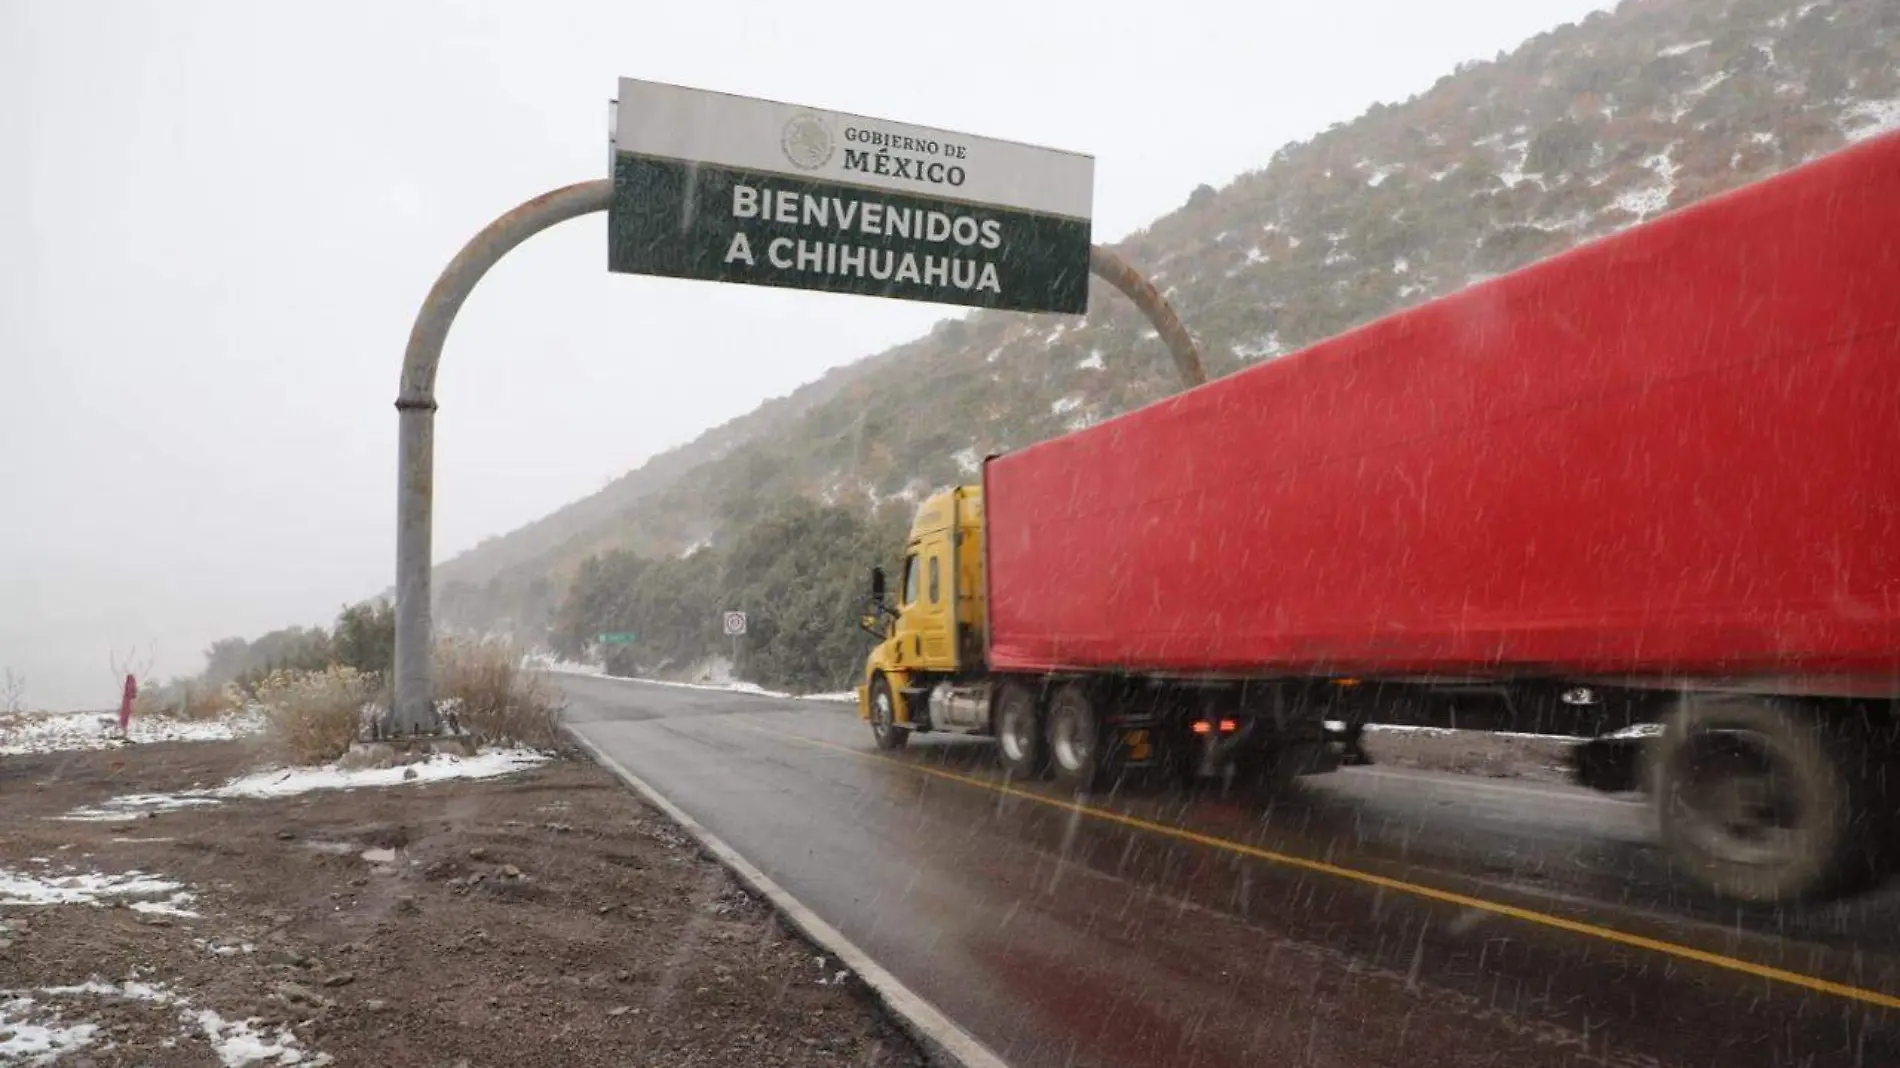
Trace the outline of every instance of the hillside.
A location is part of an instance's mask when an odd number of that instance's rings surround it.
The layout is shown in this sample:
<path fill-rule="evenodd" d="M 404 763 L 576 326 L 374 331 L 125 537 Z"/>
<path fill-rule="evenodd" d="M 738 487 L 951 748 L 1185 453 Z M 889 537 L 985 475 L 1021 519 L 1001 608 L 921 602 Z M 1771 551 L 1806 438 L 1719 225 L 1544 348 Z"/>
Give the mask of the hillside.
<path fill-rule="evenodd" d="M 1281 149 L 1264 167 L 1219 190 L 1203 185 L 1179 208 L 1116 246 L 1166 292 L 1204 347 L 1210 374 L 1221 375 L 1793 165 L 1900 123 L 1900 2 L 1878 0 L 1628 0 L 1616 10 L 1541 35 L 1490 62 L 1465 64 L 1422 93 Z M 975 472 L 979 457 L 1085 425 L 1163 396 L 1177 385 L 1164 348 L 1125 299 L 1098 284 L 1086 318 L 979 313 L 944 321 L 927 336 L 848 366 L 653 460 L 600 492 L 440 566 L 437 589 L 442 622 L 541 637 L 582 561 L 611 548 L 664 557 L 738 538 L 766 502 L 802 494 L 825 502 L 900 503 Z"/>

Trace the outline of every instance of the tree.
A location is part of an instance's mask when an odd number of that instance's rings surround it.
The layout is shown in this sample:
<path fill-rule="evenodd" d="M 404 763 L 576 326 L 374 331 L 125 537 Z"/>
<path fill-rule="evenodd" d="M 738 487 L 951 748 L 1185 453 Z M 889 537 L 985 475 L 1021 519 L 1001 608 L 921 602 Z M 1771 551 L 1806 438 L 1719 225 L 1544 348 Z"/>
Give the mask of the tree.
<path fill-rule="evenodd" d="M 346 606 L 340 613 L 334 625 L 329 644 L 329 657 L 332 663 L 349 666 L 366 675 L 385 675 L 393 669 L 395 630 L 395 617 L 393 603 L 379 599 Z"/>
<path fill-rule="evenodd" d="M 235 680 L 251 666 L 251 644 L 241 637 L 228 637 L 217 641 L 205 652 L 206 666 L 201 676 L 201 681 L 210 688 L 219 688 Z"/>

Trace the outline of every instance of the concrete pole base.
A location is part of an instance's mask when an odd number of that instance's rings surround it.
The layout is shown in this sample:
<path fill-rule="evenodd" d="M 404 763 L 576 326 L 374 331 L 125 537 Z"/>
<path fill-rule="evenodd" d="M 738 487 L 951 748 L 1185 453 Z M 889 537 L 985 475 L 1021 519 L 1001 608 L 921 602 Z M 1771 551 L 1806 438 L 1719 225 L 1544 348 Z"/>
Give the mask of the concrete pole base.
<path fill-rule="evenodd" d="M 474 756 L 479 747 L 473 736 L 463 735 L 422 736 L 388 741 L 356 741 L 337 763 L 344 771 L 394 767 L 425 761 L 434 755 L 448 755 L 463 758 Z"/>

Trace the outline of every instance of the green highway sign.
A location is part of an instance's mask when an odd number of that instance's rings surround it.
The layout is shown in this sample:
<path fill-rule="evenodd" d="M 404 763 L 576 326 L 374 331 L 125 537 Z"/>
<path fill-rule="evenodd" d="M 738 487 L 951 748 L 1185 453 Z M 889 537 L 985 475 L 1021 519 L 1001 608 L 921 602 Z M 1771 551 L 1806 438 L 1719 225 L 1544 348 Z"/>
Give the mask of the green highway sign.
<path fill-rule="evenodd" d="M 634 643 L 637 639 L 637 634 L 630 632 L 603 632 L 597 635 L 598 644 L 609 645 L 625 645 Z"/>
<path fill-rule="evenodd" d="M 776 102 L 622 78 L 613 121 L 613 197 L 609 213 L 610 271 L 877 296 L 999 309 L 1080 314 L 1087 311 L 1094 159 L 1086 155 Z"/>

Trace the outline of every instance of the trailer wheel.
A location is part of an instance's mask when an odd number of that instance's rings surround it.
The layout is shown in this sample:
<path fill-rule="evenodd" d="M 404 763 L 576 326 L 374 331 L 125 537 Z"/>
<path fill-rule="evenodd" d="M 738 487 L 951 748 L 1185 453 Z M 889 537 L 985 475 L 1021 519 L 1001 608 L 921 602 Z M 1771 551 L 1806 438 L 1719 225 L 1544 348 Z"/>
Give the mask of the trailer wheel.
<path fill-rule="evenodd" d="M 1006 682 L 1001 686 L 996 698 L 993 733 L 997 736 L 999 760 L 1011 778 L 1033 780 L 1041 777 L 1047 767 L 1047 750 L 1044 738 L 1044 725 L 1036 695 L 1028 686 L 1018 682 Z"/>
<path fill-rule="evenodd" d="M 900 749 L 907 743 L 910 731 L 896 724 L 893 696 L 888 681 L 881 675 L 872 683 L 870 697 L 870 721 L 878 749 L 889 751 Z"/>
<path fill-rule="evenodd" d="M 1777 904 L 1841 894 L 1858 888 L 1879 874 L 1874 856 L 1880 820 L 1868 797 L 1875 783 L 1862 766 L 1868 755 L 1858 724 L 1832 722 L 1820 711 L 1791 701 L 1740 695 L 1689 695 L 1676 705 L 1650 755 L 1662 841 L 1671 858 L 1707 889 L 1725 898 L 1748 904 Z"/>
<path fill-rule="evenodd" d="M 1050 705 L 1047 718 L 1047 730 L 1050 764 L 1058 783 L 1079 793 L 1092 792 L 1100 788 L 1106 776 L 1107 755 L 1102 744 L 1103 731 L 1099 716 L 1083 687 L 1070 683 L 1058 690 Z"/>

